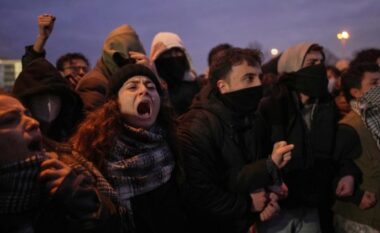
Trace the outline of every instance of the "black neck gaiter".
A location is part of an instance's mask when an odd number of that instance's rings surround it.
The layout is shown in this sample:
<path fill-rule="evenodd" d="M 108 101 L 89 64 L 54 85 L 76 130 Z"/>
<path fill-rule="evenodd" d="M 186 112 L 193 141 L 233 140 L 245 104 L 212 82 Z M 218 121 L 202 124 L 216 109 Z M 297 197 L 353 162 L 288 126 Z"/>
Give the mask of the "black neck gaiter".
<path fill-rule="evenodd" d="M 255 87 L 247 88 L 227 93 L 221 95 L 221 99 L 226 106 L 234 111 L 238 113 L 244 114 L 248 114 L 256 111 L 256 110 L 261 99 L 263 95 L 263 90 L 262 86 L 257 86 Z"/>
<path fill-rule="evenodd" d="M 280 82 L 283 83 L 290 88 L 300 93 L 302 93 L 310 97 L 319 98 L 323 97 L 328 95 L 328 91 L 327 87 L 328 85 L 328 81 L 325 66 L 321 64 L 322 65 L 315 65 L 306 67 L 298 71 L 293 73 L 285 74 L 280 78 Z"/>
<path fill-rule="evenodd" d="M 171 87 L 175 86 L 182 81 L 186 71 L 190 69 L 186 56 L 180 56 L 176 57 L 159 58 L 155 61 L 155 65 L 158 73 L 160 77 L 166 81 L 169 87 Z"/>

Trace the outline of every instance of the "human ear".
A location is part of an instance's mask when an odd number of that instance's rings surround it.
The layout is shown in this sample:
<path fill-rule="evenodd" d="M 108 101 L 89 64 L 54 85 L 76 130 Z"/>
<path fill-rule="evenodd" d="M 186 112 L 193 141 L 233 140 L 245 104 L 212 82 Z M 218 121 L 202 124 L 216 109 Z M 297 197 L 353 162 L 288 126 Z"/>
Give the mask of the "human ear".
<path fill-rule="evenodd" d="M 224 80 L 221 79 L 217 81 L 216 85 L 220 93 L 223 94 L 227 92 L 228 90 L 228 86 L 225 80 Z"/>
<path fill-rule="evenodd" d="M 360 98 L 363 94 L 362 93 L 360 89 L 356 88 L 351 88 L 349 92 L 350 92 L 351 96 L 352 96 L 356 99 Z"/>

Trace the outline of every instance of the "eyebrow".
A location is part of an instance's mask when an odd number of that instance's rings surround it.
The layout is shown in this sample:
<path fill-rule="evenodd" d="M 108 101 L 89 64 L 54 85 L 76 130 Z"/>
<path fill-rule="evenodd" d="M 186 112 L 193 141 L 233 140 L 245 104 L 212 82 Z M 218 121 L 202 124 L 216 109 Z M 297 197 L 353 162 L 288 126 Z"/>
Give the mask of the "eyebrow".
<path fill-rule="evenodd" d="M 129 83 L 136 84 L 140 83 L 140 80 L 129 80 L 131 81 L 128 80 L 126 84 L 131 84 Z M 148 83 L 153 83 L 153 81 L 149 79 L 142 82 L 145 84 Z"/>
<path fill-rule="evenodd" d="M 247 76 L 261 76 L 259 75 L 263 73 L 261 72 L 248 72 L 250 73 L 246 73 L 241 77 L 244 78 Z"/>
<path fill-rule="evenodd" d="M 14 114 L 20 114 L 22 111 L 19 109 L 13 109 L 15 110 L 11 110 L 5 111 L 7 110 L 3 111 L 0 111 L 0 117 L 3 117 Z"/>

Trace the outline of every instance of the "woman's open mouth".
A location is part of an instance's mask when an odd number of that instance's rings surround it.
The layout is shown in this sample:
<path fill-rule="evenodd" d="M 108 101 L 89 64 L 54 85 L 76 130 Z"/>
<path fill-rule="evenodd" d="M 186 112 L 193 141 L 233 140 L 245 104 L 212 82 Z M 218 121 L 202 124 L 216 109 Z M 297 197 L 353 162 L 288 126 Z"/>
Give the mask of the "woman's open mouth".
<path fill-rule="evenodd" d="M 139 115 L 140 116 L 145 118 L 149 118 L 151 114 L 151 106 L 149 102 L 147 101 L 143 101 L 139 103 L 137 107 L 137 112 Z"/>

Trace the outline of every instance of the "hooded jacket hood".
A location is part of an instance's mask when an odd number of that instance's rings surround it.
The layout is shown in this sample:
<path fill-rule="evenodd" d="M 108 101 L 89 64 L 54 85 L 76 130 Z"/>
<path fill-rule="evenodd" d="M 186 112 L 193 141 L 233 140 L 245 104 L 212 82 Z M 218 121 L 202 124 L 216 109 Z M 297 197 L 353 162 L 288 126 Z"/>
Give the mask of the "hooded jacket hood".
<path fill-rule="evenodd" d="M 303 63 L 305 57 L 311 46 L 316 45 L 315 43 L 300 43 L 285 50 L 280 57 L 278 61 L 277 68 L 278 74 L 288 73 L 295 72 L 302 68 Z"/>
<path fill-rule="evenodd" d="M 44 58 L 38 58 L 29 64 L 19 75 L 14 84 L 12 93 L 17 96 L 26 107 L 30 108 L 29 103 L 31 97 L 38 95 L 49 93 L 60 97 L 62 103 L 61 106 L 61 110 L 57 118 L 54 122 L 56 122 L 56 127 L 50 127 L 54 130 L 46 136 L 56 140 L 60 140 L 64 137 L 68 136 L 72 131 L 77 122 L 83 117 L 82 112 L 83 104 L 78 94 L 71 89 L 68 83 L 61 75 L 55 67 Z"/>
<path fill-rule="evenodd" d="M 136 32 L 130 25 L 124 24 L 115 29 L 109 33 L 103 45 L 102 59 L 106 67 L 112 75 L 119 67 L 115 62 L 113 57 L 116 52 L 120 54 L 124 58 L 130 58 L 129 51 L 133 51 L 142 53 L 146 54 L 143 46 Z"/>
<path fill-rule="evenodd" d="M 193 66 L 191 58 L 186 49 L 183 42 L 179 36 L 177 34 L 169 32 L 160 32 L 155 35 L 155 36 L 152 42 L 151 47 L 150 58 L 152 63 L 154 64 L 154 62 L 161 54 L 170 49 L 175 48 L 179 48 L 183 50 L 187 59 L 190 68 L 190 72 L 186 73 L 183 80 L 186 81 L 194 81 L 196 78 L 196 73 Z"/>

